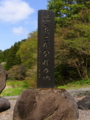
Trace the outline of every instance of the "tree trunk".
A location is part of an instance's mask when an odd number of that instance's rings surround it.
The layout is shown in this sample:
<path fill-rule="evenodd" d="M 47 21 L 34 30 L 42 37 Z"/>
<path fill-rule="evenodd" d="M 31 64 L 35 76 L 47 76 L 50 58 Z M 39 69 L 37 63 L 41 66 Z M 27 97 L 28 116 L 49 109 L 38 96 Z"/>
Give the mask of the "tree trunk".
<path fill-rule="evenodd" d="M 88 76 L 87 67 L 86 66 L 82 66 L 81 71 L 81 75 L 82 73 L 83 78 L 90 78 Z"/>
<path fill-rule="evenodd" d="M 82 75 L 79 68 L 78 67 L 76 68 L 78 73 L 81 79 L 82 78 L 83 79 Z"/>

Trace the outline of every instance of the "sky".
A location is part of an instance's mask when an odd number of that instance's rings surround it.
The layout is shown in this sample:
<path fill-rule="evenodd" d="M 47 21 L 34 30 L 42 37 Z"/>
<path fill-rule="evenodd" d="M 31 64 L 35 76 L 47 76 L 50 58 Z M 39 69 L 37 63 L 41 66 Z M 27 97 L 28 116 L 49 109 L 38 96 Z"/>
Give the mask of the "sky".
<path fill-rule="evenodd" d="M 38 10 L 45 9 L 47 9 L 47 4 L 48 4 L 47 0 L 0 0 L 0 50 L 4 51 L 4 50 L 8 49 L 12 46 L 13 46 L 15 42 L 21 41 L 23 39 L 27 39 L 29 34 L 30 33 L 37 30 L 38 26 L 37 27 L 38 21 Z"/>

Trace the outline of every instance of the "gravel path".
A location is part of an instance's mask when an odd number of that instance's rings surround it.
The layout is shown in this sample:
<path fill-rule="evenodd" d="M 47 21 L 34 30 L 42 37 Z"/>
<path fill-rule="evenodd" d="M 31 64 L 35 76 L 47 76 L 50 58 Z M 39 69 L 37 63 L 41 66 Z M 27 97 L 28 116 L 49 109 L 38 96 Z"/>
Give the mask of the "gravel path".
<path fill-rule="evenodd" d="M 90 88 L 83 88 L 79 89 L 67 90 L 73 97 L 82 96 L 86 95 L 90 95 Z"/>
<path fill-rule="evenodd" d="M 16 103 L 17 99 L 18 96 L 13 96 L 15 97 L 6 97 L 9 101 L 11 105 L 11 108 L 8 110 L 4 112 L 0 113 L 0 120 L 13 120 L 13 113 L 14 107 Z M 86 96 L 84 94 L 86 93 L 84 92 L 88 93 L 86 92 L 87 90 L 89 95 L 90 89 L 89 87 L 88 89 L 84 88 L 86 89 L 74 90 L 68 90 L 69 93 L 70 91 L 70 93 L 74 98 L 76 101 L 80 100 Z M 77 120 L 90 120 L 90 110 L 79 110 L 79 119 Z"/>

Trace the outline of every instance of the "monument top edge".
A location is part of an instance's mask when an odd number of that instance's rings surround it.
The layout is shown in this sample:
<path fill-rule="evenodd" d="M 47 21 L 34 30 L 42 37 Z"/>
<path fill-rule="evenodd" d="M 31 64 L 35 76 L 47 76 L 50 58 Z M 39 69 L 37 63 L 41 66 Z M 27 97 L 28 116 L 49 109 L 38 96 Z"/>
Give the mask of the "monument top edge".
<path fill-rule="evenodd" d="M 42 9 L 38 10 L 39 11 L 47 11 L 54 12 L 52 10 Z"/>

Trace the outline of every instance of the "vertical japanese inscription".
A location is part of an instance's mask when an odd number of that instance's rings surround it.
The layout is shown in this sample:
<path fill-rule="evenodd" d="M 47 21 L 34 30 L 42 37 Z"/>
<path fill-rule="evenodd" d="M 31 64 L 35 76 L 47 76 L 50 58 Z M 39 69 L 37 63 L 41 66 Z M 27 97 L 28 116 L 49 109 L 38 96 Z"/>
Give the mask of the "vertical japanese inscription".
<path fill-rule="evenodd" d="M 53 11 L 47 10 L 39 10 L 38 13 L 38 69 L 37 78 L 38 76 L 37 81 L 37 87 L 40 88 L 53 88 L 54 86 L 54 15 Z"/>

